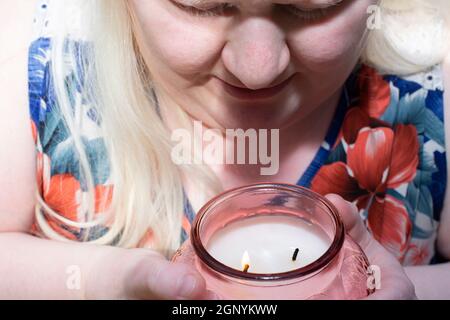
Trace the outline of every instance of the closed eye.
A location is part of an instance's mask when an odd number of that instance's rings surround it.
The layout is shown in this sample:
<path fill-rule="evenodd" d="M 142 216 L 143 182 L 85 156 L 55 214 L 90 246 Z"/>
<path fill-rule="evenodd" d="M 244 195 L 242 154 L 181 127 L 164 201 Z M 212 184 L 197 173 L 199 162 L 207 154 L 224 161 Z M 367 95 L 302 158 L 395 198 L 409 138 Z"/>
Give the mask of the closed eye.
<path fill-rule="evenodd" d="M 194 16 L 207 17 L 211 17 L 225 15 L 232 13 L 237 8 L 235 5 L 228 3 L 221 3 L 209 2 L 205 4 L 196 6 L 197 5 L 187 5 L 175 0 L 169 0 L 178 8 Z M 319 8 L 315 8 L 303 7 L 291 4 L 287 5 L 276 5 L 286 11 L 286 12 L 295 16 L 296 17 L 306 21 L 310 21 L 319 20 L 327 16 L 338 6 L 342 4 L 345 0 L 341 0 L 327 7 Z"/>
<path fill-rule="evenodd" d="M 230 13 L 231 10 L 235 9 L 234 5 L 227 3 L 209 3 L 203 6 L 193 6 L 185 5 L 177 1 L 171 0 L 172 3 L 182 10 L 186 12 L 195 16 L 204 16 L 202 17 L 215 16 L 224 15 Z"/>
<path fill-rule="evenodd" d="M 310 8 L 302 7 L 295 5 L 283 5 L 283 8 L 290 13 L 299 18 L 306 21 L 310 21 L 319 20 L 324 18 L 331 14 L 337 7 L 343 4 L 344 0 L 339 1 L 330 6 L 321 8 Z"/>
<path fill-rule="evenodd" d="M 291 5 L 287 5 L 289 6 L 285 6 L 286 11 L 290 12 L 291 13 L 297 17 L 308 21 L 319 20 L 327 16 L 329 12 L 329 8 L 324 8 L 308 10 L 297 8 L 298 7 Z"/>

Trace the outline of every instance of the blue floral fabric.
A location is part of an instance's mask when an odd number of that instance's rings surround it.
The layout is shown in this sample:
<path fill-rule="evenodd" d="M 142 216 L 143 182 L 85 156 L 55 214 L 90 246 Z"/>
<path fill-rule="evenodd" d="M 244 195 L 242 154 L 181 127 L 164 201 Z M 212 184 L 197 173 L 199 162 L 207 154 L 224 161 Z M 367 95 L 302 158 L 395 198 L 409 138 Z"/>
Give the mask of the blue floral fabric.
<path fill-rule="evenodd" d="M 438 65 L 427 72 L 409 77 L 400 77 L 392 75 L 382 76 L 372 69 L 364 66 L 360 72 L 359 92 L 345 116 L 340 138 L 328 156 L 326 163 L 315 176 L 311 185 L 312 189 L 322 194 L 335 193 L 356 204 L 368 228 L 376 239 L 380 242 L 405 265 L 428 264 L 435 254 L 435 243 L 443 204 L 447 181 L 445 132 L 444 125 L 442 71 Z"/>

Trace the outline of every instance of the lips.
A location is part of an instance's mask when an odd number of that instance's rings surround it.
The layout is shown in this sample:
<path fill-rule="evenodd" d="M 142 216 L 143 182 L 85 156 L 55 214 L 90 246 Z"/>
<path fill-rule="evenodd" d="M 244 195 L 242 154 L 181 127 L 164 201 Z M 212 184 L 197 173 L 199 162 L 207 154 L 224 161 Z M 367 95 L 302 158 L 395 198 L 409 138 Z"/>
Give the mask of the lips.
<path fill-rule="evenodd" d="M 224 91 L 228 93 L 231 96 L 237 99 L 242 100 L 247 100 L 251 101 L 256 100 L 262 100 L 272 98 L 280 93 L 289 85 L 292 80 L 294 76 L 291 77 L 279 84 L 272 87 L 262 89 L 254 90 L 246 88 L 238 87 L 230 84 L 220 79 L 218 79 L 223 87 Z"/>

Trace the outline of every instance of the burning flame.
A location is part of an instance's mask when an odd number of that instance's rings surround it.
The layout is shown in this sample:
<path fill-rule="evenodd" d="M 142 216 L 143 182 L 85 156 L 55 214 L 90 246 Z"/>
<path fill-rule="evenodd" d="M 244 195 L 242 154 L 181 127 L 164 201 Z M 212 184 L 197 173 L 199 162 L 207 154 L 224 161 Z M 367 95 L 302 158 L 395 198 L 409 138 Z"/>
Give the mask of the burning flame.
<path fill-rule="evenodd" d="M 245 251 L 242 258 L 241 262 L 242 268 L 245 271 L 243 272 L 247 272 L 250 267 L 250 257 L 248 251 Z"/>

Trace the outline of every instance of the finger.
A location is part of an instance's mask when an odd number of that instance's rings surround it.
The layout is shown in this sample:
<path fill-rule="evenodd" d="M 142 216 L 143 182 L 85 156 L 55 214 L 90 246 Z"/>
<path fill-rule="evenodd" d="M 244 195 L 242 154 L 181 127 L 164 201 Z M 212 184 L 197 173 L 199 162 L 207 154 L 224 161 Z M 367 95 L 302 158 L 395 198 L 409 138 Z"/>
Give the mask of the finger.
<path fill-rule="evenodd" d="M 414 299 L 416 298 L 414 285 L 413 284 L 407 275 L 403 267 L 395 257 L 376 241 L 373 241 L 370 249 L 370 255 L 372 259 L 372 263 L 377 265 L 379 268 L 379 283 L 380 287 L 366 299 L 373 300 L 391 300 Z"/>
<path fill-rule="evenodd" d="M 206 295 L 205 295 L 200 299 L 205 300 L 222 300 L 220 296 L 217 294 L 211 291 L 207 291 Z"/>
<path fill-rule="evenodd" d="M 331 201 L 338 211 L 341 218 L 345 226 L 347 232 L 362 248 L 366 248 L 370 243 L 372 238 L 366 227 L 363 222 L 359 214 L 358 209 L 355 204 L 349 202 L 344 199 L 340 196 L 335 194 L 329 194 L 325 197 Z"/>
<path fill-rule="evenodd" d="M 393 273 L 386 276 L 382 282 L 381 288 L 377 290 L 373 293 L 363 300 L 413 300 L 417 299 L 414 286 L 410 280 L 406 276 L 399 273 Z"/>
<path fill-rule="evenodd" d="M 191 266 L 183 264 L 170 262 L 159 256 L 153 256 L 153 257 L 142 260 L 136 268 L 136 273 L 132 278 L 128 287 L 131 295 L 139 299 L 154 299 L 177 300 L 181 299 L 186 300 L 192 300 L 201 299 L 207 295 L 206 285 L 204 280 L 200 274 Z"/>
<path fill-rule="evenodd" d="M 415 297 L 414 286 L 405 273 L 403 268 L 395 257 L 390 253 L 377 241 L 370 234 L 363 222 L 355 205 L 347 201 L 338 195 L 332 194 L 326 196 L 334 205 L 337 209 L 341 217 L 346 228 L 347 233 L 362 247 L 372 264 L 377 265 L 380 269 L 381 275 L 381 288 L 366 298 L 370 300 L 387 300 L 410 299 Z"/>

